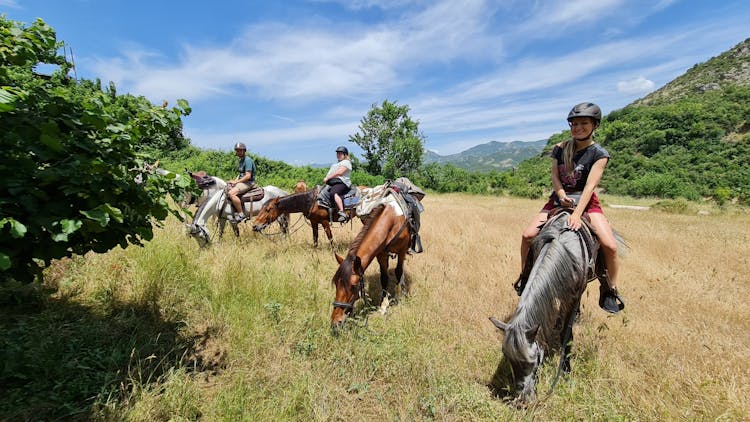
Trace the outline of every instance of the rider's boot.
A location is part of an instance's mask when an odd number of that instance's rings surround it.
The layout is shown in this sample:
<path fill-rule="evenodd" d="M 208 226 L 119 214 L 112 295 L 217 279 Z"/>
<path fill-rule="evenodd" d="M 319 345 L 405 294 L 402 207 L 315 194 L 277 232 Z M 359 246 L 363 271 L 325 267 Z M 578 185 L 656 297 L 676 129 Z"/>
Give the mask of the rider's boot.
<path fill-rule="evenodd" d="M 596 275 L 600 282 L 600 289 L 599 306 L 605 311 L 609 313 L 616 314 L 626 306 L 616 287 L 610 287 L 608 273 L 605 268 Z"/>
<path fill-rule="evenodd" d="M 343 211 L 338 211 L 338 217 L 337 221 L 341 223 L 343 223 L 349 220 L 349 218 L 347 214 Z"/>
<path fill-rule="evenodd" d="M 526 263 L 522 271 L 517 279 L 513 284 L 513 288 L 514 288 L 518 296 L 521 296 L 524 289 L 526 285 L 533 266 L 533 256 L 530 252 L 526 259 Z"/>

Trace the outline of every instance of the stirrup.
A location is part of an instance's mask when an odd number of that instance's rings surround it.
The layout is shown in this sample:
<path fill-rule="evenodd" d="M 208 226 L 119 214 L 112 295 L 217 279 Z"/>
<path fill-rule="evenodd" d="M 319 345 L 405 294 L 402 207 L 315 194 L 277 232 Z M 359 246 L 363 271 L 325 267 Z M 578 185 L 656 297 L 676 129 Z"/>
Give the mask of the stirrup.
<path fill-rule="evenodd" d="M 625 308 L 625 302 L 619 294 L 616 288 L 611 288 L 607 285 L 601 284 L 600 289 L 599 306 L 605 311 L 612 314 L 616 314 L 620 311 Z"/>
<path fill-rule="evenodd" d="M 348 221 L 349 219 L 348 215 L 346 215 L 346 213 L 342 211 L 339 211 L 338 213 L 338 217 L 337 221 L 341 223 L 344 223 Z"/>

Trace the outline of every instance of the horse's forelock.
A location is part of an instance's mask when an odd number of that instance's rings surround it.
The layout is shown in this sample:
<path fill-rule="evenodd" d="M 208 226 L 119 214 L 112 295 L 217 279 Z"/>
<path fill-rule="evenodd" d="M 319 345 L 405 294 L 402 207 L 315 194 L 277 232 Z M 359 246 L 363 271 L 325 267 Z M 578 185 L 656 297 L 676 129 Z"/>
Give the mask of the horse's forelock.
<path fill-rule="evenodd" d="M 338 284 L 342 284 L 346 289 L 348 293 L 351 289 L 351 284 L 350 282 L 353 270 L 353 262 L 355 257 L 351 255 L 347 255 L 347 257 L 342 261 L 333 277 L 332 282 L 334 286 L 338 286 Z"/>

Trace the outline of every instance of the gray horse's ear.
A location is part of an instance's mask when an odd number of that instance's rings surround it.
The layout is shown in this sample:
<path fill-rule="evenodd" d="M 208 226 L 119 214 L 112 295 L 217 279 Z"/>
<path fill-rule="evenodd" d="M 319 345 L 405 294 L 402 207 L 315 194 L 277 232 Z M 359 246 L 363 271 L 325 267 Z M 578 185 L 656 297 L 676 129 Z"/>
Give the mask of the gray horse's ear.
<path fill-rule="evenodd" d="M 341 256 L 335 253 L 335 257 L 339 265 L 341 264 L 344 260 Z"/>
<path fill-rule="evenodd" d="M 530 343 L 534 342 L 535 339 L 538 331 L 540 327 L 538 324 L 533 327 L 527 330 L 526 330 L 525 334 L 528 341 Z"/>
<path fill-rule="evenodd" d="M 489 317 L 489 319 L 496 327 L 497 328 L 504 332 L 507 330 L 508 326 L 507 324 L 493 317 Z"/>

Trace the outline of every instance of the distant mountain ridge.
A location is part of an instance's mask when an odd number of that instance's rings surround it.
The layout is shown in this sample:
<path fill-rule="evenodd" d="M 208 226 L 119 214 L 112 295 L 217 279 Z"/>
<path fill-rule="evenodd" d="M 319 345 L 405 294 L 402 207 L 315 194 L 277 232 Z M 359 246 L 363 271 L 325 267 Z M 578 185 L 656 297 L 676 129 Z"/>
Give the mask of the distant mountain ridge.
<path fill-rule="evenodd" d="M 486 172 L 493 171 L 501 171 L 513 168 L 523 160 L 539 155 L 547 143 L 547 139 L 527 142 L 517 141 L 504 142 L 492 141 L 475 146 L 459 153 L 443 156 L 427 149 L 424 159 L 425 164 L 435 163 L 456 165 L 454 166 L 472 171 Z"/>

